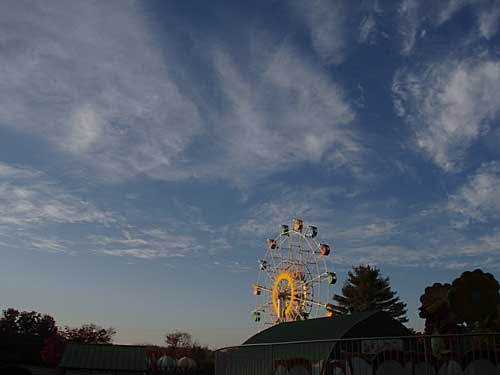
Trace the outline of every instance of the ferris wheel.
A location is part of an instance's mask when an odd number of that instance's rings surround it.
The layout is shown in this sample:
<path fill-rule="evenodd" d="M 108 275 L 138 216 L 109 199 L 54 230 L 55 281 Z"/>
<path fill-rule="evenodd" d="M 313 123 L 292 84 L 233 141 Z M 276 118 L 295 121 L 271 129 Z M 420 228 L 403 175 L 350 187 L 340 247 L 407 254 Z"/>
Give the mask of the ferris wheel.
<path fill-rule="evenodd" d="M 253 287 L 253 293 L 256 298 L 256 308 L 253 312 L 254 321 L 266 324 L 275 324 L 288 321 L 301 320 L 323 316 L 334 316 L 334 306 L 328 302 L 330 298 L 330 286 L 336 283 L 337 278 L 335 273 L 328 271 L 325 259 L 330 253 L 330 246 L 325 243 L 319 243 L 316 239 L 318 231 L 316 226 L 308 225 L 304 228 L 303 220 L 294 219 L 292 229 L 287 225 L 281 225 L 278 239 L 267 239 L 267 252 L 265 258 L 258 261 L 260 270 L 257 282 Z"/>

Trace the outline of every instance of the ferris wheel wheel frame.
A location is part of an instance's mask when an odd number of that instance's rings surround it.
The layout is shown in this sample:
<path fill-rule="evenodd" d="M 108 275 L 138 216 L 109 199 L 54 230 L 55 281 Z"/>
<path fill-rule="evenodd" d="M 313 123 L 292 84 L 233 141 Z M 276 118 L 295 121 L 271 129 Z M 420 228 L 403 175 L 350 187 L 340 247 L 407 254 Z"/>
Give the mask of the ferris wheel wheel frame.
<path fill-rule="evenodd" d="M 316 242 L 317 227 L 309 225 L 305 228 L 302 221 L 295 219 L 293 225 L 293 229 L 289 229 L 288 225 L 281 225 L 278 239 L 268 239 L 268 248 L 264 259 L 259 260 L 260 272 L 257 282 L 254 286 L 254 294 L 257 300 L 257 306 L 254 312 L 255 321 L 261 321 L 261 313 L 266 314 L 267 320 L 264 324 L 273 324 L 285 321 L 303 319 L 319 316 L 319 308 L 325 308 L 328 313 L 330 305 L 328 302 L 330 297 L 329 288 L 321 288 L 324 281 L 331 285 L 335 283 L 335 273 L 327 272 L 326 259 L 330 252 L 330 248 L 327 244 Z"/>

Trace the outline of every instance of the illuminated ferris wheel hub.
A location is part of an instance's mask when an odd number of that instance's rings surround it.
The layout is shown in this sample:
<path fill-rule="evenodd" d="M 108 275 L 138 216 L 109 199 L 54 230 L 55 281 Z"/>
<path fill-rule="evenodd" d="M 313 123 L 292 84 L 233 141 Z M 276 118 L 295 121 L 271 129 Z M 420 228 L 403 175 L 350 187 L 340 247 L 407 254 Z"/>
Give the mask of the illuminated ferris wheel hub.
<path fill-rule="evenodd" d="M 260 271 L 258 280 L 254 287 L 254 294 L 257 300 L 257 308 L 253 311 L 254 321 L 266 324 L 275 324 L 288 321 L 307 319 L 324 315 L 325 309 L 327 316 L 333 316 L 333 307 L 329 302 L 329 285 L 335 284 L 337 278 L 334 272 L 328 272 L 325 259 L 330 253 L 330 248 L 328 244 L 317 242 L 316 237 L 318 232 L 317 227 L 309 225 L 304 228 L 303 221 L 299 219 L 294 219 L 292 229 L 287 225 L 281 225 L 278 239 L 267 239 L 267 252 L 264 259 L 259 260 Z"/>

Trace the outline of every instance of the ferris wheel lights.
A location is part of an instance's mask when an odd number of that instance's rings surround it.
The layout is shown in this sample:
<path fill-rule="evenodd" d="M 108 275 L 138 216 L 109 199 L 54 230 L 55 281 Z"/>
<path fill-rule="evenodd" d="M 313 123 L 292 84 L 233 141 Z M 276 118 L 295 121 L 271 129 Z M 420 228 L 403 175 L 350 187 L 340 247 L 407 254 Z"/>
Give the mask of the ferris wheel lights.
<path fill-rule="evenodd" d="M 337 277 L 335 273 L 333 272 L 328 272 L 326 278 L 328 282 L 330 285 L 334 285 L 337 281 Z"/>
<path fill-rule="evenodd" d="M 328 244 L 320 244 L 320 251 L 321 255 L 326 256 L 330 254 L 330 248 Z"/>
<path fill-rule="evenodd" d="M 302 232 L 303 226 L 303 221 L 297 218 L 293 220 L 293 226 L 294 230 L 298 232 Z"/>
<path fill-rule="evenodd" d="M 269 239 L 267 240 L 268 246 L 268 248 L 271 249 L 276 249 L 277 245 L 276 241 L 273 239 Z"/>
<path fill-rule="evenodd" d="M 325 307 L 327 311 L 326 316 L 328 317 L 332 317 L 336 314 L 334 305 L 330 304 L 327 304 Z"/>
<path fill-rule="evenodd" d="M 289 234 L 289 226 L 284 224 L 280 225 L 280 235 L 284 235 L 288 236 Z"/>
<path fill-rule="evenodd" d="M 306 228 L 305 235 L 306 237 L 311 238 L 315 238 L 317 235 L 318 231 L 316 226 L 308 225 Z"/>
<path fill-rule="evenodd" d="M 293 278 L 291 274 L 285 271 L 279 274 L 275 279 L 272 291 L 272 300 L 273 306 L 277 316 L 281 318 L 285 318 L 289 316 L 294 306 L 296 300 L 295 287 L 295 283 Z M 282 297 L 285 294 L 289 296 L 289 300 L 283 306 L 281 305 Z"/>

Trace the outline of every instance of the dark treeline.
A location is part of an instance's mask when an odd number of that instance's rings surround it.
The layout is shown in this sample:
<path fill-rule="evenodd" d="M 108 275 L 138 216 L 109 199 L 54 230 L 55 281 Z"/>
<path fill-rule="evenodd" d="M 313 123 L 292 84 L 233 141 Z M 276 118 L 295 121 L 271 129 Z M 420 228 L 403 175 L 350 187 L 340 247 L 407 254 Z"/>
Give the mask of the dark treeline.
<path fill-rule="evenodd" d="M 93 323 L 84 324 L 78 327 L 58 326 L 54 317 L 34 311 L 20 311 L 14 308 L 3 309 L 0 319 L 0 336 L 22 336 L 39 337 L 43 342 L 43 347 L 40 356 L 44 363 L 51 366 L 58 366 L 67 343 L 104 344 L 111 344 L 117 331 L 113 327 L 103 328 Z M 196 362 L 198 373 L 212 374 L 214 365 L 213 351 L 195 341 L 188 332 L 172 331 L 164 335 L 165 345 L 142 344 L 146 349 L 147 356 L 154 359 L 166 355 L 177 359 L 188 356 Z"/>

